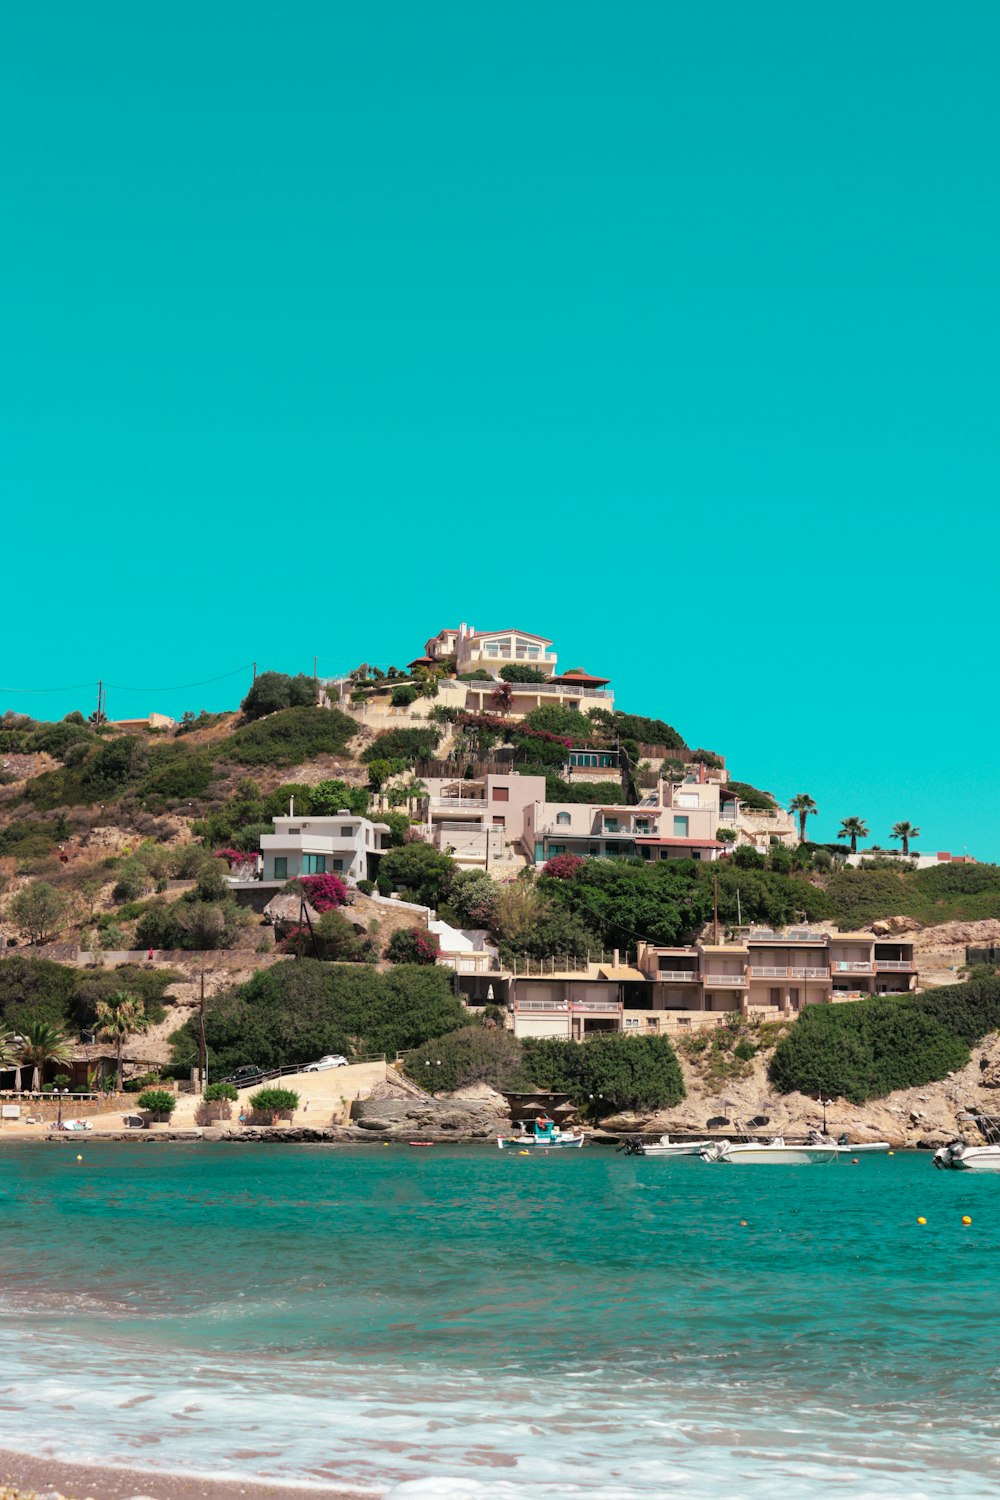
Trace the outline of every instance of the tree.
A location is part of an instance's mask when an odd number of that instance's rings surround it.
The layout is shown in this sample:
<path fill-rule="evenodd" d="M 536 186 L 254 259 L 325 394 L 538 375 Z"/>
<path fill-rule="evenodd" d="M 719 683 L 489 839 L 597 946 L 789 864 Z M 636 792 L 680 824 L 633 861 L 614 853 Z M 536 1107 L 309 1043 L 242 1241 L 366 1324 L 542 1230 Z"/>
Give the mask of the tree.
<path fill-rule="evenodd" d="M 920 829 L 907 821 L 901 821 L 894 824 L 890 835 L 893 840 L 902 840 L 902 856 L 907 857 L 909 853 L 909 841 L 917 839 L 920 835 Z"/>
<path fill-rule="evenodd" d="M 339 779 L 328 779 L 320 782 L 311 788 L 310 813 L 319 816 L 335 816 L 345 810 L 358 815 L 366 815 L 369 805 L 369 794 L 365 788 L 351 786 Z"/>
<path fill-rule="evenodd" d="M 499 683 L 497 687 L 490 696 L 491 705 L 495 711 L 502 715 L 506 715 L 510 710 L 512 699 L 512 689 L 509 682 L 504 681 Z"/>
<path fill-rule="evenodd" d="M 390 702 L 392 707 L 409 707 L 419 696 L 417 689 L 409 684 L 403 684 L 395 687 L 392 691 Z"/>
<path fill-rule="evenodd" d="M 582 857 L 572 854 L 565 854 L 550 858 L 542 868 L 541 874 L 548 877 L 564 880 L 573 879 L 583 867 L 584 863 Z"/>
<path fill-rule="evenodd" d="M 793 797 L 789 804 L 789 809 L 798 817 L 800 841 L 805 843 L 806 835 L 806 821 L 809 816 L 816 814 L 818 810 L 815 802 L 809 794 L 801 793 Z"/>
<path fill-rule="evenodd" d="M 715 837 L 717 841 L 725 845 L 731 845 L 736 842 L 738 835 L 736 830 L 730 827 L 719 827 L 716 831 Z"/>
<path fill-rule="evenodd" d="M 404 772 L 407 768 L 406 763 L 403 759 L 396 757 L 375 758 L 368 763 L 369 785 L 376 791 L 380 791 L 391 778 Z"/>
<path fill-rule="evenodd" d="M 149 1113 L 158 1120 L 164 1116 L 169 1120 L 177 1104 L 176 1096 L 170 1090 L 151 1088 L 139 1094 L 136 1102 L 139 1109 Z"/>
<path fill-rule="evenodd" d="M 36 881 L 16 893 L 9 903 L 8 912 L 18 926 L 29 938 L 32 943 L 39 944 L 58 929 L 59 923 L 66 909 L 66 898 L 46 881 Z"/>
<path fill-rule="evenodd" d="M 149 1025 L 141 999 L 125 990 L 118 990 L 104 998 L 98 999 L 96 1007 L 96 1034 L 103 1039 L 113 1041 L 115 1045 L 116 1061 L 116 1089 L 119 1094 L 122 1090 L 122 1057 L 124 1045 L 129 1035 L 146 1031 Z"/>
<path fill-rule="evenodd" d="M 20 1075 L 20 1064 L 22 1060 L 22 1049 L 13 1032 L 0 1032 L 0 1071 L 14 1070 L 16 1075 L 15 1080 L 15 1088 L 19 1093 L 21 1084 Z"/>
<path fill-rule="evenodd" d="M 618 1034 L 597 1035 L 583 1046 L 576 1042 L 560 1040 L 529 1040 L 524 1043 L 525 1063 L 536 1087 L 568 1092 L 574 1103 L 584 1104 L 601 1097 L 603 1114 L 618 1110 L 650 1110 L 675 1105 L 685 1097 L 683 1074 L 668 1037 Z"/>
<path fill-rule="evenodd" d="M 27 1028 L 22 1054 L 23 1062 L 32 1068 L 32 1092 L 38 1090 L 47 1063 L 65 1064 L 70 1061 L 69 1045 L 66 1036 L 55 1027 L 45 1021 L 37 1021 Z"/>
<path fill-rule="evenodd" d="M 347 904 L 347 889 L 342 880 L 331 872 L 325 874 L 299 877 L 297 882 L 315 911 L 322 913 L 334 910 Z"/>
<path fill-rule="evenodd" d="M 316 704 L 318 695 L 316 680 L 303 674 L 292 676 L 280 672 L 268 671 L 259 675 L 241 704 L 241 711 L 248 722 L 279 710 L 292 707 L 309 707 Z"/>
<path fill-rule="evenodd" d="M 869 836 L 869 828 L 860 817 L 853 816 L 843 819 L 838 834 L 838 838 L 850 838 L 851 854 L 857 854 L 857 842 L 859 838 L 865 838 Z"/>
<path fill-rule="evenodd" d="M 413 843 L 389 851 L 382 856 L 379 872 L 380 880 L 384 877 L 399 891 L 410 895 L 421 904 L 437 907 L 446 897 L 455 873 L 455 865 L 452 859 L 429 844 Z"/>
<path fill-rule="evenodd" d="M 277 1086 L 269 1086 L 260 1089 L 250 1096 L 250 1106 L 255 1113 L 270 1115 L 273 1125 L 281 1114 L 291 1115 L 299 1106 L 299 1094 L 293 1090 Z"/>
<path fill-rule="evenodd" d="M 323 912 L 314 928 L 314 935 L 319 944 L 324 958 L 331 961 L 346 962 L 364 961 L 375 956 L 374 947 L 370 940 L 360 939 L 349 919 L 336 909 L 330 909 Z M 297 941 L 288 951 L 297 952 Z"/>
<path fill-rule="evenodd" d="M 409 927 L 398 930 L 392 934 L 385 952 L 385 957 L 394 964 L 432 965 L 437 962 L 440 949 L 439 940 L 436 935 Z"/>

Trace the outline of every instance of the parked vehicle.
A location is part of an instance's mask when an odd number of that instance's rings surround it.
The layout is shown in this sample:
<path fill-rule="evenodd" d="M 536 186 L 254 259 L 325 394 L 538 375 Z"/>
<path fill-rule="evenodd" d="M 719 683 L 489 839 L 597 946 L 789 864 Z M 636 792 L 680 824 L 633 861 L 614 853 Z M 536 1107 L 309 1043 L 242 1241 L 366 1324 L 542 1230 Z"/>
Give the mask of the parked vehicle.
<path fill-rule="evenodd" d="M 236 1069 L 231 1075 L 220 1081 L 239 1087 L 246 1087 L 264 1079 L 266 1075 L 263 1070 L 256 1065 L 244 1065 Z"/>
<path fill-rule="evenodd" d="M 348 1065 L 348 1059 L 341 1055 L 326 1055 L 316 1061 L 304 1066 L 301 1071 L 306 1072 L 317 1072 Z"/>

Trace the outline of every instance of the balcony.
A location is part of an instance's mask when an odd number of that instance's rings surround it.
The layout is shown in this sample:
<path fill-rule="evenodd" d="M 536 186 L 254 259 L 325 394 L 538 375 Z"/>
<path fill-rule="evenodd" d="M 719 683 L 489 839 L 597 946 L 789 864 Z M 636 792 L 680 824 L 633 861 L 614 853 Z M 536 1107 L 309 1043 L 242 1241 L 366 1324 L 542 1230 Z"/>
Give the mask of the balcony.
<path fill-rule="evenodd" d="M 830 979 L 830 970 L 825 967 L 808 967 L 794 967 L 789 970 L 790 975 L 795 978 L 808 979 Z"/>
<path fill-rule="evenodd" d="M 654 977 L 655 981 L 669 983 L 698 983 L 700 978 L 697 970 L 660 970 Z"/>
<path fill-rule="evenodd" d="M 515 1010 L 520 1013 L 531 1014 L 569 1014 L 569 1003 L 565 1001 L 541 1000 L 529 1000 L 516 999 L 515 1004 Z"/>
<path fill-rule="evenodd" d="M 720 988 L 724 987 L 739 988 L 746 987 L 748 980 L 746 974 L 715 974 L 707 973 L 702 976 L 703 984 L 709 988 Z"/>
<path fill-rule="evenodd" d="M 874 966 L 870 960 L 832 960 L 831 965 L 834 975 L 845 973 L 855 973 L 872 974 Z"/>
<path fill-rule="evenodd" d="M 884 970 L 896 972 L 911 972 L 915 970 L 916 966 L 913 960 L 887 960 L 876 957 L 875 962 L 875 967 L 880 970 Z"/>
<path fill-rule="evenodd" d="M 488 804 L 486 798 L 459 797 L 438 797 L 432 796 L 427 799 L 431 811 L 475 811 L 481 813 L 487 809 Z"/>
<path fill-rule="evenodd" d="M 569 1002 L 571 1011 L 575 1014 L 619 1014 L 622 1008 L 620 1000 L 596 998 L 574 999 Z"/>

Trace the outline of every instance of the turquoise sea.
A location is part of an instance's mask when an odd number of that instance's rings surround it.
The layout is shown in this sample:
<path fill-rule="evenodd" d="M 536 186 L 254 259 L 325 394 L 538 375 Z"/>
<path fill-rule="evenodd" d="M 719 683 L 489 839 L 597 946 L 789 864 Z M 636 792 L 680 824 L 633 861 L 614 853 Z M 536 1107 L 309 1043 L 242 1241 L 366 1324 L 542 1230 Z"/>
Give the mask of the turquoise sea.
<path fill-rule="evenodd" d="M 479 1147 L 121 1145 L 93 1143 L 65 1147 L 0 1144 L 0 1446 L 62 1457 L 231 1476 L 265 1474 L 294 1482 L 338 1481 L 396 1500 L 642 1500 L 654 1496 L 712 1497 L 995 1497 L 1000 1489 L 1000 1322 L 997 1304 L 1000 1177 L 936 1172 L 927 1153 L 811 1167 L 732 1167 L 625 1157 L 601 1148 L 529 1158 Z"/>

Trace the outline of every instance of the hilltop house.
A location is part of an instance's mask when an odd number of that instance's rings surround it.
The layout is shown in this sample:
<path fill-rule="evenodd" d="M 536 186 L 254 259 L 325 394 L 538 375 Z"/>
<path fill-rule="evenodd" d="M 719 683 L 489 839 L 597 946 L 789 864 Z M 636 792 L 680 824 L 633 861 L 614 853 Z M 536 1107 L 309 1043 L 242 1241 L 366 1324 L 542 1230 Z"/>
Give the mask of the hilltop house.
<path fill-rule="evenodd" d="M 458 865 L 464 869 L 488 868 L 509 857 L 510 845 L 522 840 L 525 806 L 545 796 L 545 778 L 536 776 L 522 776 L 513 771 L 504 775 L 491 774 L 476 778 L 425 778 L 426 792 L 421 803 L 423 820 L 419 828 L 421 835 L 439 849 L 451 852 Z"/>
<path fill-rule="evenodd" d="M 716 820 L 709 809 L 693 808 L 680 813 L 651 801 L 634 806 L 535 801 L 525 807 L 523 843 L 536 865 L 559 855 L 572 854 L 589 857 L 656 860 L 670 858 L 715 859 L 723 846 L 715 837 Z"/>

